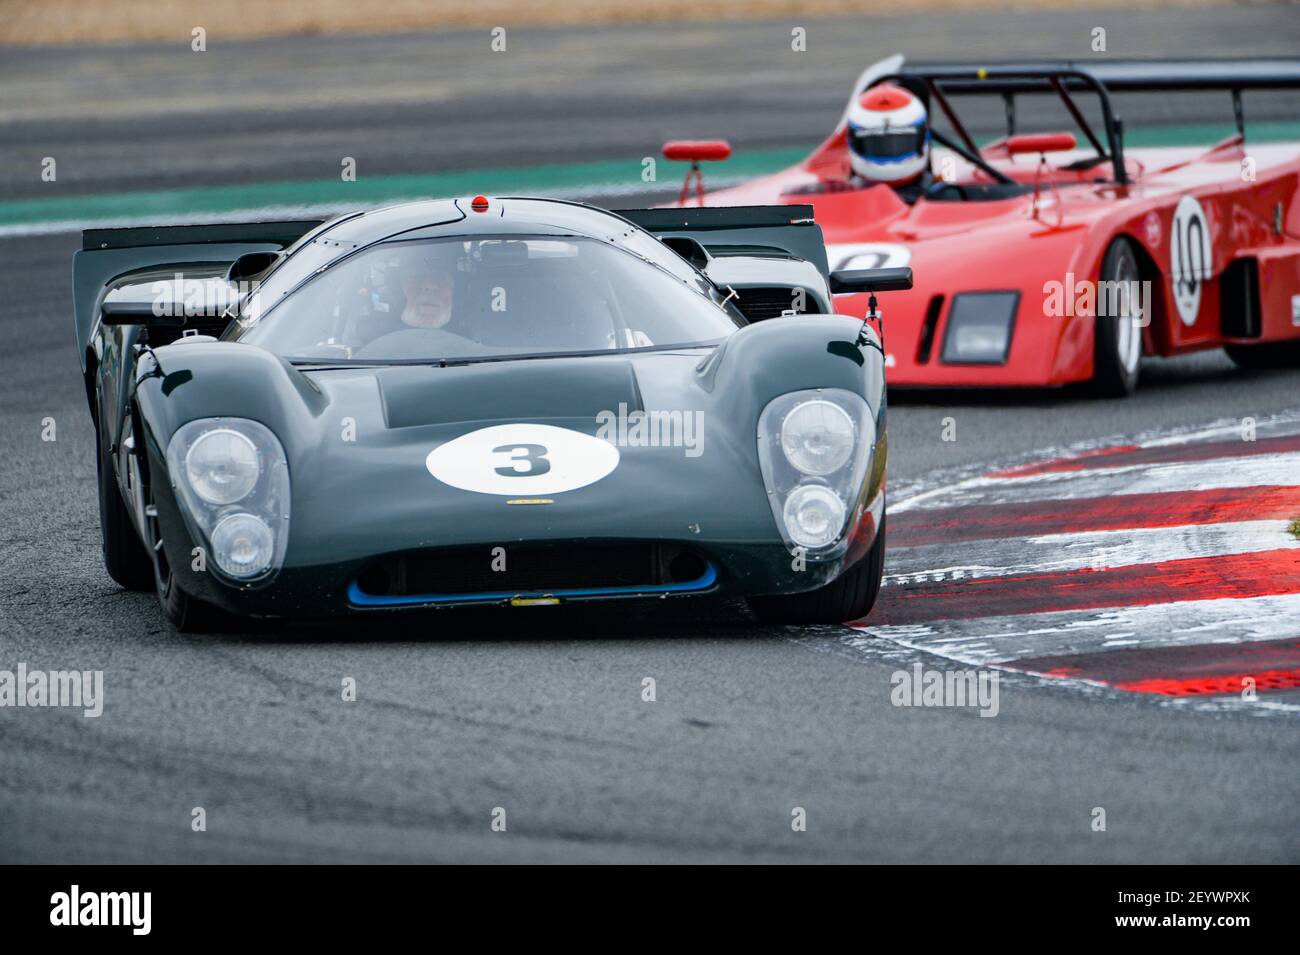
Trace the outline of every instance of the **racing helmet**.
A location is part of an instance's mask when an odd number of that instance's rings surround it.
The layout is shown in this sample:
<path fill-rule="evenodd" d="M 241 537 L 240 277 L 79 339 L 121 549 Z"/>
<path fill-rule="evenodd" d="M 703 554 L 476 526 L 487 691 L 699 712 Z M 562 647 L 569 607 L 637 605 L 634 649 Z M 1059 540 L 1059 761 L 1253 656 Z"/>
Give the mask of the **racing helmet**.
<path fill-rule="evenodd" d="M 902 87 L 886 83 L 871 88 L 858 99 L 849 112 L 847 130 L 850 163 L 855 173 L 864 180 L 898 185 L 912 181 L 928 167 L 930 136 L 926 109 L 919 98 Z"/>

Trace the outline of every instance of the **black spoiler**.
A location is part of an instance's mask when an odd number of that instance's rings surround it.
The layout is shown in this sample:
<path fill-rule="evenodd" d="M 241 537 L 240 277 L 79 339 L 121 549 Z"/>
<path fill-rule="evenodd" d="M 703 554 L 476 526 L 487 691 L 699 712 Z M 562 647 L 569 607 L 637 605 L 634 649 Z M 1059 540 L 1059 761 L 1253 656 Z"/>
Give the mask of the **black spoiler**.
<path fill-rule="evenodd" d="M 82 249 L 86 251 L 182 245 L 263 242 L 287 246 L 324 223 L 324 219 L 211 224 L 93 229 L 84 230 L 82 234 Z"/>
<path fill-rule="evenodd" d="M 87 348 L 96 318 L 109 282 L 131 271 L 177 265 L 227 266 L 244 253 L 281 251 L 321 225 L 326 220 L 285 220 L 236 223 L 137 227 L 83 230 L 82 248 L 73 255 L 73 292 L 74 322 L 79 355 L 84 369 L 88 360 Z"/>
<path fill-rule="evenodd" d="M 742 246 L 765 248 L 783 252 L 811 263 L 826 277 L 829 268 L 823 235 L 814 218 L 813 206 L 802 204 L 740 207 L 678 207 L 643 209 L 615 209 L 610 211 L 661 237 L 668 238 L 679 237 L 693 239 L 706 249 L 711 247 Z"/>

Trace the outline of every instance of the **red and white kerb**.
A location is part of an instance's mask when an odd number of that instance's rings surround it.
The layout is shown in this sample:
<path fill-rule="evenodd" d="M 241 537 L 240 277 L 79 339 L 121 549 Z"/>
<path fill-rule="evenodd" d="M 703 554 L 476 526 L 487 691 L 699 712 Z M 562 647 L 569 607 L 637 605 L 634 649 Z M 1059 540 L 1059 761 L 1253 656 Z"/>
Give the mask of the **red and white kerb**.
<path fill-rule="evenodd" d="M 1300 427 L 1292 421 L 1248 441 L 1224 429 L 1195 438 L 1164 438 L 1075 454 L 991 473 L 917 494 L 890 509 L 885 584 L 874 612 L 854 628 L 962 662 L 1104 684 L 1126 690 L 1180 697 L 1215 697 L 1300 689 L 1300 545 L 1293 522 L 1300 516 Z"/>

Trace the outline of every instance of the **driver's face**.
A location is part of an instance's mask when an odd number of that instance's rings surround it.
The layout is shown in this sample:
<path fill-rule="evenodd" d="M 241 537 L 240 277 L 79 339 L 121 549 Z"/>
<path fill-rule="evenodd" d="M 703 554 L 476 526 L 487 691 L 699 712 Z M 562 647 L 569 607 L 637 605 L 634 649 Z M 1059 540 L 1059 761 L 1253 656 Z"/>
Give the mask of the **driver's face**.
<path fill-rule="evenodd" d="M 423 269 L 404 274 L 401 285 L 407 303 L 401 319 L 404 323 L 413 327 L 440 328 L 447 324 L 451 318 L 453 287 L 452 277 Z"/>

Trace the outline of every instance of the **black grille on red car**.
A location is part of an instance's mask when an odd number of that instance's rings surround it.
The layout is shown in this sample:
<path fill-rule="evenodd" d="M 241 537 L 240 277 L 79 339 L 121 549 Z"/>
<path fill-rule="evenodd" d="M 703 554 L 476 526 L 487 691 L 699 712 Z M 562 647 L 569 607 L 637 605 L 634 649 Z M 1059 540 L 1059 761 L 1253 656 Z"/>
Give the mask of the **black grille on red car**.
<path fill-rule="evenodd" d="M 662 542 L 619 542 L 604 544 L 587 543 L 504 546 L 504 554 L 495 554 L 492 547 L 461 548 L 387 556 L 375 562 L 358 577 L 357 584 L 366 596 L 381 597 L 467 595 L 502 592 L 523 593 L 671 585 L 696 581 L 705 575 L 708 565 L 705 559 L 680 545 Z"/>

